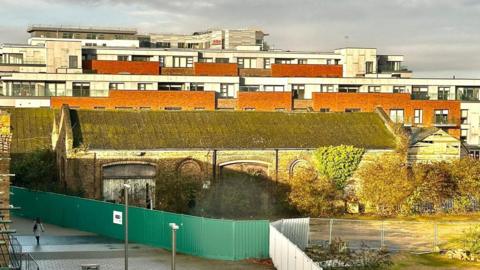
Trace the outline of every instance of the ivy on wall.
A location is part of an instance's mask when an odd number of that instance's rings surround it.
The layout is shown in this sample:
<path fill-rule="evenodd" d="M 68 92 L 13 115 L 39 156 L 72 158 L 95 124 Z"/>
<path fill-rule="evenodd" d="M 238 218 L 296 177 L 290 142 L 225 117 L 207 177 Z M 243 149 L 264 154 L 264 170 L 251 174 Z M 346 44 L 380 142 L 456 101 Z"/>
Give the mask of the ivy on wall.
<path fill-rule="evenodd" d="M 336 186 L 339 190 L 343 190 L 347 184 L 347 180 L 352 176 L 361 160 L 365 150 L 361 148 L 357 148 L 353 146 L 341 145 L 339 146 L 335 146 L 321 147 L 316 150 L 313 155 L 313 161 L 319 174 L 333 180 Z"/>

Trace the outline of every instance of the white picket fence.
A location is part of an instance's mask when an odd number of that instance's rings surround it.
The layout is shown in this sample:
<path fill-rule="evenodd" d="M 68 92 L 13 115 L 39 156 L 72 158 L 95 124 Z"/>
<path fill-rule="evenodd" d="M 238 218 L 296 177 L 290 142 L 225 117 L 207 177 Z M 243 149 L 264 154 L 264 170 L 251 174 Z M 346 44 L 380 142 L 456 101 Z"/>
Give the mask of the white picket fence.
<path fill-rule="evenodd" d="M 303 219 L 296 219 L 280 220 L 270 224 L 270 232 L 269 236 L 270 240 L 270 248 L 269 252 L 273 263 L 277 270 L 323 270 L 320 266 L 309 258 L 301 249 L 306 247 L 308 243 L 309 223 L 308 217 Z"/>

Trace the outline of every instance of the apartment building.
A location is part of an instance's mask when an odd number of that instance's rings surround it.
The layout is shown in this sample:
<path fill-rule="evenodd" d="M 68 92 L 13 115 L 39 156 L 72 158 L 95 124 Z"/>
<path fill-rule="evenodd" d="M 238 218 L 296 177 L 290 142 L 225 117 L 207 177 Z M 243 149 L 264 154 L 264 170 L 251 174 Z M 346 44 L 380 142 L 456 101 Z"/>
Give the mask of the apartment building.
<path fill-rule="evenodd" d="M 480 80 L 447 78 L 443 79 L 415 78 L 409 70 L 402 65 L 404 58 L 400 55 L 382 55 L 374 48 L 344 48 L 329 52 L 308 52 L 273 50 L 258 45 L 265 35 L 259 29 L 246 33 L 233 33 L 227 30 L 213 30 L 189 36 L 171 35 L 148 35 L 149 41 L 171 43 L 145 47 L 139 45 L 146 40 L 134 30 L 90 29 L 73 29 L 69 32 L 60 31 L 65 29 L 30 27 L 29 31 L 32 35 L 27 44 L 3 44 L 0 49 L 0 105 L 6 107 L 59 107 L 65 103 L 74 108 L 99 109 L 221 110 L 344 112 L 374 111 L 376 107 L 382 107 L 393 121 L 409 126 L 437 127 L 462 140 L 474 156 L 480 157 Z M 224 40 L 221 44 L 212 45 L 211 39 Z M 200 44 L 190 46 L 178 45 L 179 42 Z"/>

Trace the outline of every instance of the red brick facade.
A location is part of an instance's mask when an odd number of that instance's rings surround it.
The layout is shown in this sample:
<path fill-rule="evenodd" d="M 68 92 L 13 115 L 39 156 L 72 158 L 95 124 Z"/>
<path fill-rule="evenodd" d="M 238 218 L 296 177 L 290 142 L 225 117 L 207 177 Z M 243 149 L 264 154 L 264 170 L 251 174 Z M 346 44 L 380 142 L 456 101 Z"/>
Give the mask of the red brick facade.
<path fill-rule="evenodd" d="M 97 60 L 89 60 L 83 62 L 83 69 L 90 70 L 98 74 L 123 74 L 146 75 L 159 75 L 160 71 L 159 62 L 137 61 L 119 61 Z"/>
<path fill-rule="evenodd" d="M 388 115 L 391 109 L 403 109 L 405 122 L 408 124 L 414 124 L 414 109 L 423 109 L 423 117 L 422 121 L 424 126 L 432 126 L 434 122 L 434 110 L 448 110 L 450 128 L 449 133 L 455 136 L 459 137 L 460 119 L 461 115 L 460 106 L 460 101 L 430 100 L 412 100 L 410 94 L 376 93 L 313 93 L 313 108 L 316 112 L 322 109 L 328 109 L 332 112 L 343 112 L 347 109 L 359 109 L 363 112 L 371 112 L 377 107 L 381 107 Z"/>
<path fill-rule="evenodd" d="M 215 110 L 215 92 L 207 91 L 129 91 L 123 90 L 115 91 L 111 90 L 109 97 L 51 97 L 51 108 L 60 108 L 64 104 L 68 104 L 70 107 L 84 109 L 118 109 L 122 108 L 135 109 L 164 109 L 173 108 L 185 110 L 194 110 L 198 109 L 209 110 Z"/>
<path fill-rule="evenodd" d="M 246 110 L 253 109 L 259 111 L 272 111 L 279 110 L 292 111 L 292 94 L 289 92 L 239 92 L 238 95 L 237 106 L 237 110 Z"/>
<path fill-rule="evenodd" d="M 342 65 L 332 65 L 310 64 L 272 64 L 271 67 L 272 73 L 272 77 L 334 77 L 338 78 L 343 76 L 343 69 Z"/>
<path fill-rule="evenodd" d="M 237 64 L 231 63 L 195 63 L 194 66 L 194 71 L 196 76 L 237 76 L 238 74 L 238 68 Z"/>

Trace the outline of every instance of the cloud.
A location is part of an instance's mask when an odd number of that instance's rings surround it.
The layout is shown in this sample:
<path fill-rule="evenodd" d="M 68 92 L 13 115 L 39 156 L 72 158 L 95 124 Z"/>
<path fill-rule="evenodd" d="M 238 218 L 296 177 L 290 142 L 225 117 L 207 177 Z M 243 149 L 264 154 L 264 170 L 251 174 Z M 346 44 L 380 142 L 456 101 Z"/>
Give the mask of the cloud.
<path fill-rule="evenodd" d="M 119 26 L 128 27 L 136 27 L 142 32 L 190 33 L 210 28 L 259 28 L 270 34 L 267 41 L 276 47 L 293 50 L 330 51 L 338 47 L 351 46 L 377 47 L 381 53 L 404 54 L 409 67 L 422 73 L 442 74 L 446 72 L 467 74 L 480 70 L 480 60 L 477 52 L 480 48 L 480 37 L 477 33 L 480 25 L 477 14 L 480 10 L 480 1 L 474 0 L 361 0 L 215 0 L 193 1 L 137 0 L 27 0 L 23 1 L 11 0 L 3 0 L 0 15 L 0 40 L 18 42 L 24 40 L 25 34 L 18 34 L 19 29 L 25 29 L 28 23 Z"/>

